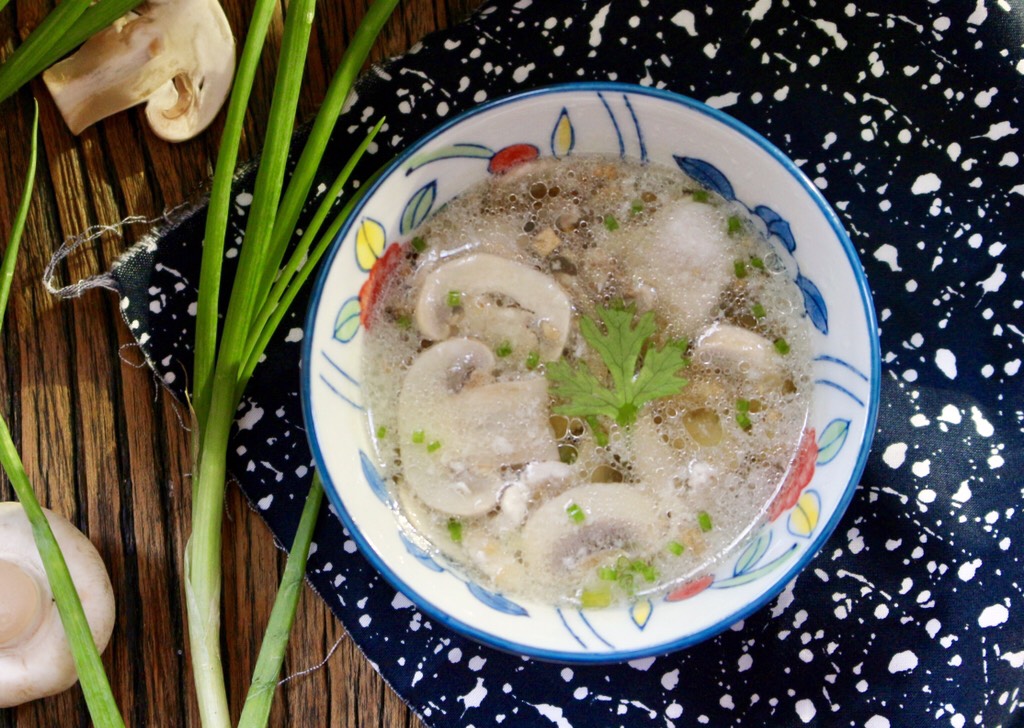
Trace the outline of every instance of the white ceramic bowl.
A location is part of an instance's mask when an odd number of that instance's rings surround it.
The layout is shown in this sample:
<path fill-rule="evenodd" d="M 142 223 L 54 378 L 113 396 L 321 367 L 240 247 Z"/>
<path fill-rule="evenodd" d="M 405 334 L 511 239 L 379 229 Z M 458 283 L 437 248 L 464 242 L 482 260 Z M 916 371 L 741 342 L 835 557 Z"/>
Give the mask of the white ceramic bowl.
<path fill-rule="evenodd" d="M 303 357 L 303 403 L 311 446 L 329 497 L 362 553 L 387 579 L 431 617 L 472 638 L 507 651 L 563 662 L 613 662 L 669 652 L 714 636 L 766 604 L 809 562 L 837 525 L 854 492 L 868 454 L 878 407 L 880 371 L 876 324 L 870 296 L 857 255 L 833 211 L 796 165 L 765 139 L 729 116 L 692 100 L 666 92 L 622 84 L 580 83 L 536 90 L 483 105 L 447 122 L 407 149 L 370 188 L 339 235 L 316 284 L 308 317 Z M 812 325 L 815 383 L 807 432 L 805 474 L 775 505 L 772 519 L 713 572 L 666 597 L 609 609 L 569 610 L 494 594 L 412 545 L 399 530 L 392 499 L 374 465 L 374 452 L 360 389 L 362 335 L 359 292 L 376 264 L 378 272 L 387 266 L 386 252 L 449 199 L 523 155 L 561 156 L 587 153 L 619 155 L 681 168 L 727 198 L 741 202 L 760 220 L 803 294 Z"/>

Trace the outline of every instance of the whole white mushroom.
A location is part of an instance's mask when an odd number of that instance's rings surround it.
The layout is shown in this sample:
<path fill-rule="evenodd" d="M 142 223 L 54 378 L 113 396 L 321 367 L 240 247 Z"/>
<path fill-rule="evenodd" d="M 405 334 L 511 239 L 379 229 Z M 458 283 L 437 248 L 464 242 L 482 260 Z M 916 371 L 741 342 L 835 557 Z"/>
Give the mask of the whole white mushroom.
<path fill-rule="evenodd" d="M 67 690 L 78 678 L 67 640 L 24 509 L 17 502 L 0 502 L 0 708 L 10 707 Z M 102 652 L 109 641 L 114 626 L 115 606 L 111 582 L 101 558 L 89 539 L 62 516 L 44 509 L 47 519 L 64 556 L 98 649 Z"/>

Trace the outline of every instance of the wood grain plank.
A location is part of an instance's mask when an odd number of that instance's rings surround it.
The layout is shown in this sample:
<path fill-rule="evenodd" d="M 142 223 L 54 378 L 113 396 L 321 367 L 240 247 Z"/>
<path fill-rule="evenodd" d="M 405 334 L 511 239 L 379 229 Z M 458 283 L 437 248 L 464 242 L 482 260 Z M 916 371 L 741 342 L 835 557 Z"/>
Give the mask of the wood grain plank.
<path fill-rule="evenodd" d="M 188 424 L 184 409 L 163 390 L 146 367 L 120 317 L 115 293 L 92 290 L 76 301 L 60 301 L 47 294 L 39 281 L 44 267 L 61 240 L 97 224 L 109 225 L 133 214 L 155 220 L 167 210 L 199 196 L 208 184 L 223 122 L 221 115 L 204 135 L 183 144 L 166 144 L 149 132 L 140 109 L 124 112 L 75 138 L 67 132 L 39 80 L 0 108 L 0 185 L 0 236 L 3 240 L 21 191 L 33 94 L 40 99 L 44 140 L 36 192 L 7 319 L 0 341 L 0 402 L 42 500 L 86 530 L 110 568 L 120 615 L 104 660 L 127 723 L 133 726 L 199 726 L 189 667 L 181 582 L 190 511 Z M 270 725 L 420 726 L 402 700 L 387 687 L 320 598 L 308 588 L 303 593 L 284 668 L 285 675 L 296 675 L 278 687 Z M 236 487 L 230 487 L 224 529 L 224 650 L 233 715 L 238 715 L 285 558 L 270 532 Z M 300 119 L 314 113 L 351 33 L 366 12 L 368 0 L 320 3 L 300 106 Z M 375 60 L 403 52 L 426 33 L 465 17 L 481 0 L 403 0 L 370 57 Z M 80 688 L 0 714 L 0 728 L 90 725 Z M 73 255 L 60 268 L 60 279 L 67 283 L 104 269 L 147 228 L 142 226 L 107 236 Z M 256 155 L 265 125 L 280 32 L 280 13 L 254 89 L 254 105 L 247 119 L 241 159 Z M 5 56 L 42 19 L 53 1 L 15 0 L 0 15 L 0 56 Z M 222 0 L 241 43 L 252 0 Z M 0 478 L 0 499 L 13 498 L 7 480 Z"/>

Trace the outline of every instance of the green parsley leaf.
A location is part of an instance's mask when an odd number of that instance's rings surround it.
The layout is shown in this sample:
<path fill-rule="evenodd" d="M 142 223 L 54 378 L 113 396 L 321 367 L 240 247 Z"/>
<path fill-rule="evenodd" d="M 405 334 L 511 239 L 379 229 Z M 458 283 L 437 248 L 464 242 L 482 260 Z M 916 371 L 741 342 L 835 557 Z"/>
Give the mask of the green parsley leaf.
<path fill-rule="evenodd" d="M 427 248 L 427 244 L 424 238 L 420 236 L 415 236 L 411 241 L 411 246 L 416 253 L 421 253 Z"/>
<path fill-rule="evenodd" d="M 566 507 L 566 512 L 570 519 L 575 523 L 580 524 L 586 519 L 586 515 L 582 508 L 577 503 L 573 503 Z"/>
<path fill-rule="evenodd" d="M 697 189 L 692 192 L 692 197 L 693 201 L 698 202 L 705 203 L 709 201 L 709 194 L 707 190 L 701 189 Z"/>
<path fill-rule="evenodd" d="M 706 533 L 713 529 L 712 520 L 710 515 L 705 511 L 700 511 L 697 515 L 698 524 L 701 531 Z"/>
<path fill-rule="evenodd" d="M 450 538 L 453 542 L 458 543 L 462 541 L 462 523 L 458 520 L 454 518 L 450 518 L 447 525 Z"/>
<path fill-rule="evenodd" d="M 619 224 L 616 218 L 613 215 L 609 214 L 605 216 L 603 221 L 604 225 L 608 231 L 613 232 L 619 228 Z"/>
<path fill-rule="evenodd" d="M 574 367 L 563 359 L 549 364 L 546 371 L 554 394 L 567 402 L 553 408 L 554 413 L 574 417 L 607 416 L 623 427 L 635 423 L 639 408 L 650 401 L 679 393 L 688 382 L 678 373 L 689 364 L 685 355 L 686 341 L 671 341 L 659 350 L 649 342 L 656 331 L 653 312 L 648 312 L 636 319 L 634 306 L 619 305 L 598 309 L 597 316 L 604 328 L 588 316 L 581 317 L 580 330 L 585 340 L 599 354 L 607 369 L 611 386 L 607 386 L 582 362 Z"/>

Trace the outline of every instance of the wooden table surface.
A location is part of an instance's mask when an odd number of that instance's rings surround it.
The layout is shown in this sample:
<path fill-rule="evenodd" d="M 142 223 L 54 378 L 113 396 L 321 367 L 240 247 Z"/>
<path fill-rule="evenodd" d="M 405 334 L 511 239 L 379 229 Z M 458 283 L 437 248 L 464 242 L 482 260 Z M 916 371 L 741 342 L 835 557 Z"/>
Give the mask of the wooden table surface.
<path fill-rule="evenodd" d="M 0 402 L 40 501 L 80 527 L 96 545 L 110 571 L 118 607 L 117 623 L 104 659 L 115 697 L 128 726 L 199 726 L 189 668 L 182 585 L 182 555 L 190 509 L 189 459 L 181 405 L 156 385 L 119 314 L 116 294 L 95 289 L 74 300 L 58 300 L 42 284 L 43 269 L 62 241 L 95 225 L 109 225 L 133 215 L 156 220 L 166 210 L 195 196 L 211 173 L 223 117 L 197 139 L 179 144 L 164 143 L 149 131 L 140 108 L 116 115 L 74 137 L 68 131 L 39 79 L 0 106 L 0 243 L 5 246 L 27 166 L 33 95 L 39 100 L 41 141 L 37 182 L 3 332 L 0 365 Z M 420 724 L 368 663 L 324 604 L 308 587 L 303 593 L 283 672 L 295 676 L 277 689 L 270 726 L 403 726 Z M 235 487 L 229 487 L 225 527 L 224 650 L 232 715 L 238 716 L 284 561 L 272 535 Z M 304 117 L 315 110 L 347 40 L 364 14 L 368 0 L 334 0 L 319 3 L 301 106 Z M 465 18 L 481 0 L 403 0 L 379 40 L 371 59 L 402 53 L 428 32 Z M 79 686 L 64 694 L 0 712 L 0 727 L 77 726 L 90 723 Z M 83 246 L 58 270 L 59 283 L 74 282 L 105 269 L 148 228 L 134 224 Z M 49 0 L 13 0 L 0 14 L 0 57 L 5 57 L 54 4 Z M 280 27 L 274 28 L 255 91 L 240 158 L 249 158 L 259 149 Z M 253 0 L 221 0 L 241 46 Z M 15 499 L 6 478 L 0 479 L 0 500 Z"/>

